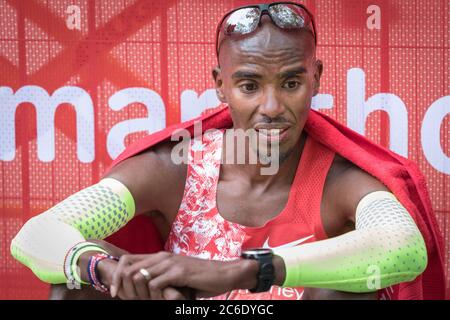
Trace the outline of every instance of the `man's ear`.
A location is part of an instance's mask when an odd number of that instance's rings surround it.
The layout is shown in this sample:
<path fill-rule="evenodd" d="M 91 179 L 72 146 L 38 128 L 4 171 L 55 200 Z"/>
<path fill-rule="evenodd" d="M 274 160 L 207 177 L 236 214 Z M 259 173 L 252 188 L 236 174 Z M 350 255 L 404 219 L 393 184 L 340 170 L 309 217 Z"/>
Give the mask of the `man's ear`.
<path fill-rule="evenodd" d="M 224 94 L 223 91 L 223 82 L 220 67 L 219 68 L 218 66 L 213 69 L 212 73 L 215 84 L 216 92 L 218 98 L 222 103 L 226 103 L 226 99 Z"/>
<path fill-rule="evenodd" d="M 320 85 L 320 81 L 323 70 L 323 64 L 321 60 L 317 59 L 315 62 L 314 81 L 314 89 L 313 96 L 317 95 L 319 92 Z"/>

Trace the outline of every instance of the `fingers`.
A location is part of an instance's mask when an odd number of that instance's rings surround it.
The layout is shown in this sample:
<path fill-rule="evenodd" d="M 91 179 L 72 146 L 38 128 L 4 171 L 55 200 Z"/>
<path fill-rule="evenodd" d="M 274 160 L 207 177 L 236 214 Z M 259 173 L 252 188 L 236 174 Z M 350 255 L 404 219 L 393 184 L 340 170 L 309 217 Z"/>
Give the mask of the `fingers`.
<path fill-rule="evenodd" d="M 155 254 L 139 255 L 125 255 L 121 257 L 113 276 L 111 288 L 111 296 L 114 298 L 120 288 L 120 297 L 130 299 L 163 299 L 162 293 L 159 288 L 149 292 L 149 288 L 147 284 L 148 280 L 138 271 L 141 269 L 150 270 L 152 266 L 168 259 L 173 254 L 166 252 L 160 252 Z M 153 276 L 153 275 L 150 271 L 150 275 Z"/>
<path fill-rule="evenodd" d="M 164 261 L 149 270 L 152 275 L 152 279 L 148 283 L 148 287 L 152 297 L 160 294 L 165 288 L 170 287 L 176 287 L 178 288 L 186 286 L 185 279 L 186 275 L 181 268 L 170 268 L 170 265 L 168 265 L 168 261 Z"/>
<path fill-rule="evenodd" d="M 145 268 L 150 275 L 150 279 L 146 280 L 146 287 L 152 300 L 164 300 L 163 291 L 164 287 L 156 287 L 151 283 L 151 279 L 158 277 L 162 273 L 169 269 L 171 262 L 168 257 L 163 254 L 157 254 L 156 256 L 150 257 L 145 261 L 140 262 L 133 265 L 134 271 L 138 273 L 141 268 Z"/>
<path fill-rule="evenodd" d="M 130 273 L 130 268 L 125 268 L 121 278 L 122 280 L 121 284 L 122 286 L 123 292 L 127 298 L 128 299 L 136 299 L 138 298 L 138 294 L 136 289 L 136 285 L 134 282 L 134 275 L 131 271 Z"/>
<path fill-rule="evenodd" d="M 150 282 L 147 282 L 146 285 L 149 292 L 152 300 L 165 300 L 163 293 L 164 289 L 158 288 L 151 285 Z"/>
<path fill-rule="evenodd" d="M 170 258 L 174 255 L 166 252 L 160 252 L 156 254 L 138 255 L 123 255 L 120 259 L 115 269 L 112 277 L 110 290 L 112 298 L 118 295 L 121 299 L 161 299 L 176 300 L 190 298 L 190 292 L 183 292 L 176 288 L 186 287 L 186 266 L 174 264 L 174 260 Z M 139 270 L 145 270 L 150 274 L 148 276 Z"/>
<path fill-rule="evenodd" d="M 120 259 L 118 264 L 114 272 L 110 288 L 111 295 L 113 298 L 116 296 L 119 289 L 121 287 L 122 279 L 124 276 L 124 272 L 125 268 L 126 268 L 134 262 L 137 261 L 144 259 L 144 258 L 149 255 L 123 255 Z M 129 290 L 124 293 L 128 294 L 133 293 L 131 294 L 135 295 L 134 290 L 130 290 L 130 288 L 127 289 Z"/>
<path fill-rule="evenodd" d="M 186 300 L 187 298 L 187 296 L 185 296 L 178 290 L 171 287 L 167 287 L 162 291 L 163 299 L 166 300 Z"/>
<path fill-rule="evenodd" d="M 137 295 L 139 299 L 144 300 L 151 299 L 151 298 L 147 285 L 148 280 L 146 279 L 145 278 L 143 274 L 139 272 L 136 272 L 132 277 L 132 278 Z"/>

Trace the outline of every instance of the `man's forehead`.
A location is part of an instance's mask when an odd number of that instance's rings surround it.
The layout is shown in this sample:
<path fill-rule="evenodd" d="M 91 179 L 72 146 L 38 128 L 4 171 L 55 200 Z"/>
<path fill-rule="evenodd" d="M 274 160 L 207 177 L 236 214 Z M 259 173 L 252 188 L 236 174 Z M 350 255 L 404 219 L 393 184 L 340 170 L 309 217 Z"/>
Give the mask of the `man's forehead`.
<path fill-rule="evenodd" d="M 314 41 L 312 36 L 308 35 L 307 31 L 296 30 L 287 32 L 287 31 L 278 32 L 277 30 L 263 30 L 252 35 L 239 38 L 227 39 L 222 45 L 219 59 L 221 65 L 226 64 L 256 64 L 265 63 L 270 64 L 279 62 L 291 64 L 297 63 L 309 60 L 314 56 Z"/>

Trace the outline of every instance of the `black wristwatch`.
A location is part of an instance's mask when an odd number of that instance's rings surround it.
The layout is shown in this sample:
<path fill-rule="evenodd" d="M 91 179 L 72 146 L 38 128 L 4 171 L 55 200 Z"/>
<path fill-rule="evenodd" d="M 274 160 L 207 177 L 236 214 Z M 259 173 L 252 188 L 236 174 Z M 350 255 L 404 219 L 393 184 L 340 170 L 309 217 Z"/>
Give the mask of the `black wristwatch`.
<path fill-rule="evenodd" d="M 272 259 L 273 257 L 273 253 L 271 249 L 261 248 L 255 248 L 253 249 L 247 249 L 242 252 L 241 257 L 245 259 L 251 259 L 259 261 L 259 269 L 257 277 L 258 277 L 258 282 L 255 288 L 248 290 L 253 293 L 269 291 L 275 280 L 275 272 Z"/>

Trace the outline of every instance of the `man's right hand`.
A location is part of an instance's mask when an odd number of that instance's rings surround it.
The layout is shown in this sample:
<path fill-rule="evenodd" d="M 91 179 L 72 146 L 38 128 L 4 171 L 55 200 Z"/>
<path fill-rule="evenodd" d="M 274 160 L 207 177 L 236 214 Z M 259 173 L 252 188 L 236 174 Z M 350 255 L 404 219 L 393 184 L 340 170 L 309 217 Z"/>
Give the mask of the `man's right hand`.
<path fill-rule="evenodd" d="M 99 280 L 107 287 L 110 288 L 112 281 L 113 274 L 117 267 L 118 263 L 117 261 L 109 259 L 104 259 L 98 263 L 97 268 L 99 276 Z M 190 291 L 187 289 L 176 289 L 171 287 L 167 287 L 162 292 L 162 298 L 166 300 L 185 300 L 189 298 Z M 111 255 L 119 258 L 123 255 L 129 255 L 129 252 L 103 240 L 95 240 L 89 239 L 88 241 L 98 244 L 100 246 Z M 87 277 L 87 265 L 90 258 L 95 253 L 91 252 L 87 252 L 81 256 L 79 260 L 79 264 L 81 272 L 82 279 L 86 281 Z M 126 295 L 121 287 L 117 293 L 118 297 L 122 299 L 141 299 L 150 298 L 150 296 L 139 296 L 131 297 Z M 132 255 L 136 257 L 140 255 Z"/>

